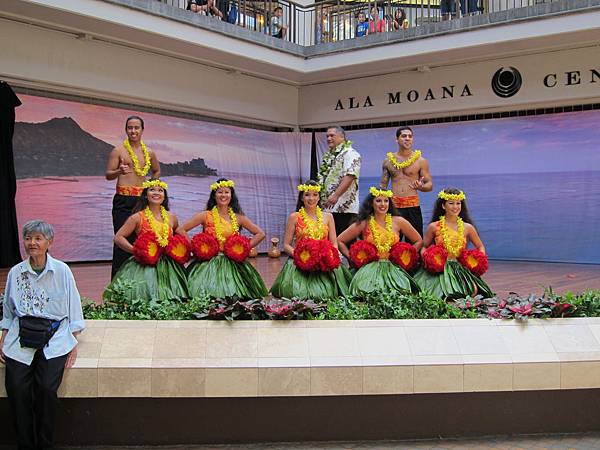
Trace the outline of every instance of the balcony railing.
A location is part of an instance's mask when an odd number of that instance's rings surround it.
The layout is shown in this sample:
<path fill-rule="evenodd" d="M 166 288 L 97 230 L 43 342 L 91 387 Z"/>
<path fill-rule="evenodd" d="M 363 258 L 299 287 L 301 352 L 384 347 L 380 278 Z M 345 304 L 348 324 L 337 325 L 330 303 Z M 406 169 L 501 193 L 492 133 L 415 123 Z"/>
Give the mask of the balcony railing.
<path fill-rule="evenodd" d="M 361 0 L 320 0 L 309 5 L 303 5 L 290 0 L 158 0 L 173 6 L 190 10 L 189 14 L 205 14 L 213 17 L 217 20 L 225 20 L 251 30 L 273 36 L 280 32 L 277 37 L 303 46 L 359 38 L 364 34 L 397 32 L 407 28 L 445 20 L 451 20 L 471 15 L 483 14 L 553 2 L 558 0 Z"/>

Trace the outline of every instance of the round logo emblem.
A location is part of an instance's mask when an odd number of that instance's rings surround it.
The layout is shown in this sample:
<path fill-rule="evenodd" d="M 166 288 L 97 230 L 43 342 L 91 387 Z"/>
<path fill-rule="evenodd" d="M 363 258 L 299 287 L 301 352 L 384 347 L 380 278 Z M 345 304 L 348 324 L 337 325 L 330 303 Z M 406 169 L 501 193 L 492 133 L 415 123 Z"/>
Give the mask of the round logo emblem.
<path fill-rule="evenodd" d="M 493 91 L 498 97 L 507 98 L 514 96 L 520 89 L 522 85 L 522 78 L 520 73 L 516 68 L 512 67 L 506 68 L 502 67 L 497 71 L 496 71 L 492 78 L 491 85 Z"/>

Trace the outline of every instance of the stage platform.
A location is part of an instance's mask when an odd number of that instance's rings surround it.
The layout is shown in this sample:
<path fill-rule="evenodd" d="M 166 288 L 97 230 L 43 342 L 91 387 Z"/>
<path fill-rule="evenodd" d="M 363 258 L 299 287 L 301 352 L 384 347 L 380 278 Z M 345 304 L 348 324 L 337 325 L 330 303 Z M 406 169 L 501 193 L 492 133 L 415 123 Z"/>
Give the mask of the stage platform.
<path fill-rule="evenodd" d="M 569 291 L 576 293 L 589 289 L 600 289 L 600 265 L 531 262 L 509 261 L 490 261 L 490 268 L 484 277 L 493 290 L 500 296 L 505 296 L 510 292 L 516 292 L 523 295 L 531 293 L 541 294 L 544 287 L 551 286 L 558 293 Z M 92 263 L 70 263 L 80 292 L 83 297 L 97 301 L 101 300 L 103 290 L 110 280 L 111 265 L 107 262 L 96 262 Z M 286 257 L 274 258 L 269 258 L 264 255 L 251 260 L 265 281 L 266 286 L 271 285 L 284 262 Z M 4 290 L 8 269 L 0 269 L 0 293 Z"/>

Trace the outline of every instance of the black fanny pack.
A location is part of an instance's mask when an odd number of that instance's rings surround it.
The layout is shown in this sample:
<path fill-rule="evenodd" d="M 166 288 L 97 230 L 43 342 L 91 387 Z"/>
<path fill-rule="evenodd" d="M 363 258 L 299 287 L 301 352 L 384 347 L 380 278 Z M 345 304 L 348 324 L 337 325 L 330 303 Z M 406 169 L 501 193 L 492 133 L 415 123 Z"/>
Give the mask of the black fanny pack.
<path fill-rule="evenodd" d="M 19 335 L 21 348 L 22 347 L 37 349 L 41 349 L 46 346 L 59 327 L 62 320 L 59 321 L 31 316 L 19 317 Z"/>

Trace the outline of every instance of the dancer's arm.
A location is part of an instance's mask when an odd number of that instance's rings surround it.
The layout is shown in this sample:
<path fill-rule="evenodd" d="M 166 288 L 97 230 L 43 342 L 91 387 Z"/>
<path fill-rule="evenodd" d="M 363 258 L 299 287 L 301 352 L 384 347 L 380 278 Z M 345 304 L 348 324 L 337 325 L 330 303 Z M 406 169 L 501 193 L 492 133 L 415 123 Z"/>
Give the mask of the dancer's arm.
<path fill-rule="evenodd" d="M 114 239 L 115 244 L 124 251 L 129 253 L 133 253 L 133 245 L 126 239 L 134 233 L 140 224 L 140 218 L 139 214 L 134 214 L 129 217 L 120 229 L 116 232 Z"/>
<path fill-rule="evenodd" d="M 471 242 L 475 248 L 485 254 L 485 248 L 475 228 L 471 224 L 465 223 L 466 233 L 466 238 L 471 241 Z"/>
<path fill-rule="evenodd" d="M 253 234 L 250 243 L 251 248 L 255 247 L 265 238 L 265 234 L 263 230 L 258 226 L 251 221 L 248 217 L 244 215 L 236 214 L 239 225 L 247 230 Z"/>
<path fill-rule="evenodd" d="M 423 241 L 423 245 L 421 249 L 421 253 L 434 242 L 435 236 L 436 224 L 434 223 L 430 223 L 427 228 Z"/>
<path fill-rule="evenodd" d="M 189 240 L 188 231 L 200 225 L 204 225 L 206 221 L 206 217 L 207 211 L 203 211 L 196 214 L 189 220 L 180 226 L 176 227 L 176 233 L 181 235 L 185 237 Z"/>
<path fill-rule="evenodd" d="M 359 223 L 354 223 L 351 225 L 337 237 L 338 247 L 343 255 L 347 258 L 349 258 L 349 249 L 347 244 L 357 238 L 361 234 L 365 227 L 367 221 L 363 221 Z"/>
<path fill-rule="evenodd" d="M 284 238 L 283 246 L 284 250 L 289 256 L 293 257 L 294 247 L 291 245 L 294 238 L 295 232 L 295 227 L 297 219 L 297 214 L 299 214 L 295 212 L 290 214 L 287 221 Z"/>
<path fill-rule="evenodd" d="M 401 217 L 393 217 L 394 221 L 398 223 L 398 228 L 401 233 L 409 240 L 418 252 L 423 246 L 423 241 L 421 237 L 414 227 L 405 219 Z"/>

